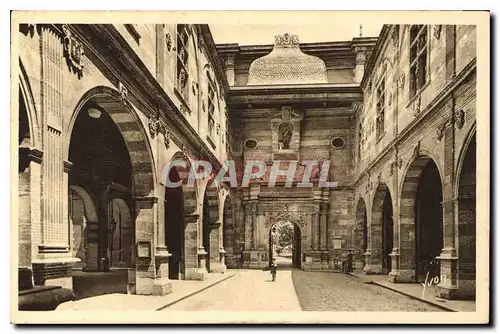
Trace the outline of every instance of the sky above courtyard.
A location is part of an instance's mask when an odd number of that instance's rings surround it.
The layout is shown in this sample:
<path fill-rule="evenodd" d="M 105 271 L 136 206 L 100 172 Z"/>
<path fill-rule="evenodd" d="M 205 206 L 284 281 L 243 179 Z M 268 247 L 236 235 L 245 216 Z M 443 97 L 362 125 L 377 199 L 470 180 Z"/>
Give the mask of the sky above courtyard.
<path fill-rule="evenodd" d="M 347 41 L 351 40 L 355 37 L 359 37 L 360 29 L 359 25 L 362 24 L 362 33 L 363 37 L 378 37 L 383 24 L 374 23 L 359 23 L 353 22 L 349 24 L 340 23 L 336 23 L 316 25 L 310 24 L 305 25 L 281 24 L 209 24 L 209 26 L 216 44 L 229 43 L 237 43 L 241 45 L 268 44 L 273 44 L 275 35 L 286 33 L 298 35 L 300 43 L 324 42 L 335 41 Z"/>

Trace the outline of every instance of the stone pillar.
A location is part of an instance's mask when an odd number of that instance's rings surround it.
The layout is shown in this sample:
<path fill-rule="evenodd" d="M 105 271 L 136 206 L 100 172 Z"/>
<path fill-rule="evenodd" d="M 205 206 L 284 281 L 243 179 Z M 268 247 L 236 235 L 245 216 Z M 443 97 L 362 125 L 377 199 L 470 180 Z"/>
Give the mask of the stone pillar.
<path fill-rule="evenodd" d="M 441 279 L 438 288 L 438 295 L 442 298 L 453 299 L 458 289 L 458 259 L 455 242 L 455 236 L 457 232 L 455 229 L 455 220 L 456 200 L 453 195 L 454 167 L 454 122 L 450 121 L 446 126 L 444 134 L 444 166 L 443 189 L 443 248 L 441 254 L 437 258 L 440 262 L 440 269 Z"/>
<path fill-rule="evenodd" d="M 164 194 L 165 196 L 165 188 L 161 186 L 158 191 L 158 197 L 157 214 L 155 220 L 156 224 L 156 245 L 154 254 L 155 256 L 155 266 L 156 270 L 155 275 L 155 279 L 153 285 L 153 294 L 162 296 L 172 292 L 172 284 L 169 278 L 169 259 L 171 255 L 168 250 L 165 244 L 165 201 Z"/>
<path fill-rule="evenodd" d="M 328 239 L 327 230 L 328 206 L 328 202 L 323 202 L 320 204 L 319 221 L 319 234 L 320 246 L 320 250 L 326 250 L 327 248 L 327 237 Z"/>
<path fill-rule="evenodd" d="M 312 215 L 313 218 L 312 223 L 312 240 L 313 250 L 319 250 L 321 247 L 320 242 L 320 238 L 319 236 L 321 231 L 320 230 L 320 204 L 319 202 L 315 202 L 314 212 Z"/>
<path fill-rule="evenodd" d="M 372 206 L 367 203 L 366 209 L 367 227 L 367 246 L 364 254 L 365 258 L 365 266 L 362 270 L 367 274 L 373 274 L 374 272 L 372 269 L 372 254 L 371 250 L 372 248 L 371 243 L 372 245 L 371 228 L 371 207 Z M 369 194 L 367 194 L 367 198 L 370 198 Z"/>
<path fill-rule="evenodd" d="M 38 240 L 33 240 L 33 236 L 39 235 L 35 232 L 40 230 L 40 184 L 42 155 L 41 151 L 27 147 L 23 147 L 19 149 L 19 181 L 18 188 L 19 192 L 18 213 L 19 228 L 18 251 L 18 267 L 27 268 L 31 267 L 31 262 L 32 258 L 36 258 L 37 251 L 36 247 L 31 246 L 38 244 Z"/>
<path fill-rule="evenodd" d="M 41 233 L 37 256 L 32 259 L 34 279 L 36 284 L 58 285 L 72 289 L 71 267 L 78 259 L 73 258 L 70 247 L 68 213 L 67 207 L 68 201 L 67 193 L 68 184 L 64 169 L 63 118 L 63 79 L 67 69 L 64 56 L 62 34 L 50 25 L 42 25 L 40 29 L 41 83 L 41 99 L 43 146 L 44 156 L 41 167 L 41 183 L 42 187 L 41 204 Z"/>
<path fill-rule="evenodd" d="M 198 235 L 198 225 L 201 224 L 200 219 L 201 219 L 199 214 L 190 214 L 184 216 L 186 226 L 185 231 L 184 258 L 185 256 L 185 280 L 205 280 L 207 276 L 206 264 L 204 259 L 206 254 L 202 248 L 203 252 L 200 253 Z"/>

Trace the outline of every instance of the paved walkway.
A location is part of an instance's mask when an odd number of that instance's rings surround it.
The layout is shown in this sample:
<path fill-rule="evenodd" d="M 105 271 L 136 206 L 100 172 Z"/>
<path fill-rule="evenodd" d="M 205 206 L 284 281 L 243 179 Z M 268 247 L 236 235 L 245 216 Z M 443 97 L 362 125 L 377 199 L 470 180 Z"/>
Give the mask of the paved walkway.
<path fill-rule="evenodd" d="M 164 309 L 166 311 L 301 311 L 300 304 L 296 294 L 292 279 L 292 270 L 279 270 L 277 274 L 277 281 L 272 283 L 270 271 L 254 270 L 238 270 L 234 277 L 196 295 L 174 304 Z"/>
<path fill-rule="evenodd" d="M 424 291 L 423 285 L 416 283 L 392 283 L 388 281 L 388 275 L 366 275 L 361 272 L 355 272 L 350 274 L 366 282 L 372 282 L 374 284 L 410 297 L 421 300 L 433 305 L 444 308 L 451 311 L 462 312 L 475 312 L 476 308 L 476 301 L 452 300 L 448 300 L 436 297 L 437 289 L 435 286 L 427 286 Z"/>
<path fill-rule="evenodd" d="M 223 284 L 224 280 L 230 279 L 234 276 L 235 272 L 229 271 L 224 274 L 210 273 L 206 281 L 194 281 L 172 280 L 173 292 L 164 296 L 155 296 L 135 295 L 123 293 L 111 293 L 82 299 L 72 302 L 63 303 L 56 309 L 65 311 L 70 310 L 79 311 L 83 310 L 94 311 L 104 310 L 109 311 L 155 311 L 163 308 L 169 305 L 194 295 L 205 289 L 209 289 L 218 284 Z"/>

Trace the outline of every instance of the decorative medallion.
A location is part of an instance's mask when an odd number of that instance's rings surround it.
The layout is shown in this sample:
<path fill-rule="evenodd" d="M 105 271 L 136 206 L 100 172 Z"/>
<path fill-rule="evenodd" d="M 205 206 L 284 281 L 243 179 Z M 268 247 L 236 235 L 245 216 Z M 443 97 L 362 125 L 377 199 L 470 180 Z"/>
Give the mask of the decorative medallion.
<path fill-rule="evenodd" d="M 64 55 L 66 58 L 68 63 L 71 67 L 77 74 L 80 79 L 83 75 L 83 71 L 84 63 L 83 65 L 84 52 L 83 45 L 75 38 L 67 25 L 62 25 L 62 28 L 65 35 L 63 40 L 64 50 Z"/>
<path fill-rule="evenodd" d="M 165 36 L 166 41 L 166 45 L 168 52 L 170 52 L 172 48 L 172 38 L 170 34 L 170 33 L 167 32 Z"/>

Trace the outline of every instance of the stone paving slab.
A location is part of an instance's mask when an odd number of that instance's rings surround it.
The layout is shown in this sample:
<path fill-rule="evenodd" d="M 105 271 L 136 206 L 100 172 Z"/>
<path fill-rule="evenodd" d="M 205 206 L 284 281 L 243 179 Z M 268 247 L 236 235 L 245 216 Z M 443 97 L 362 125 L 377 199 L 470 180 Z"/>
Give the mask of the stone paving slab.
<path fill-rule="evenodd" d="M 449 311 L 460 312 L 475 312 L 476 308 L 476 304 L 475 301 L 452 300 L 448 300 L 436 297 L 437 290 L 435 286 L 428 286 L 424 289 L 422 285 L 418 283 L 392 283 L 388 281 L 388 275 L 367 275 L 357 272 L 348 274 L 359 278 L 366 282 L 371 282 L 377 285 L 416 299 L 420 300 Z"/>
<path fill-rule="evenodd" d="M 291 270 L 278 270 L 276 282 L 272 282 L 270 271 L 254 270 L 238 270 L 238 272 L 233 278 L 173 305 L 164 309 L 167 311 L 273 311 L 301 311 L 300 304 L 293 284 Z"/>
<path fill-rule="evenodd" d="M 64 303 L 59 306 L 56 311 L 97 311 L 101 310 L 114 311 L 155 311 L 178 302 L 233 277 L 236 273 L 229 271 L 224 274 L 214 273 L 209 274 L 207 280 L 203 281 L 172 280 L 173 292 L 164 296 L 154 296 L 136 295 L 116 293 L 107 294 L 83 299 L 77 301 Z"/>

